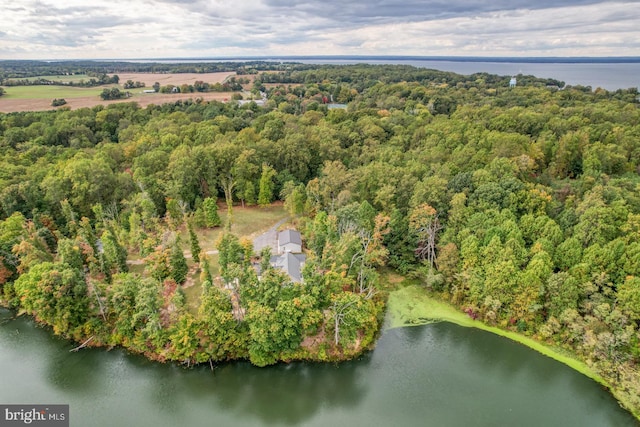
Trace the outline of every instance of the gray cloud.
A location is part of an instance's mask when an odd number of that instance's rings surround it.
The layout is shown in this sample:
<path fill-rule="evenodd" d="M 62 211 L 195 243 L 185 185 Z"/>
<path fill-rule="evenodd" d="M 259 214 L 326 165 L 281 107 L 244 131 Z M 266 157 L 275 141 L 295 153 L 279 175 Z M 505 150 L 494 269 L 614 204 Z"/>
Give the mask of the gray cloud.
<path fill-rule="evenodd" d="M 368 1 L 356 0 L 264 0 L 264 5 L 274 14 L 280 14 L 292 16 L 310 16 L 319 17 L 332 21 L 350 24 L 377 23 L 391 22 L 401 19 L 407 21 L 418 21 L 457 17 L 466 17 L 491 12 L 521 10 L 519 9 L 534 10 L 572 6 L 580 6 L 607 3 L 600 0 L 545 0 L 532 2 L 531 0 L 497 0 L 487 1 L 465 0 L 409 0 L 400 2 L 396 0 L 372 0 Z M 169 2 L 175 1 L 183 3 L 181 0 L 165 0 Z"/>
<path fill-rule="evenodd" d="M 6 8 L 0 40 L 0 58 L 24 51 L 35 57 L 50 57 L 57 54 L 68 57 L 104 57 L 109 54 L 135 58 L 144 55 L 187 56 L 356 54 L 433 55 L 512 55 L 526 52 L 534 55 L 640 55 L 640 0 L 618 1 L 576 0 L 542 0 L 538 2 L 515 0 L 474 1 L 470 0 L 369 0 L 221 0 L 97 0 L 87 6 L 86 0 L 65 0 L 64 5 L 56 0 L 12 0 L 12 4 Z"/>

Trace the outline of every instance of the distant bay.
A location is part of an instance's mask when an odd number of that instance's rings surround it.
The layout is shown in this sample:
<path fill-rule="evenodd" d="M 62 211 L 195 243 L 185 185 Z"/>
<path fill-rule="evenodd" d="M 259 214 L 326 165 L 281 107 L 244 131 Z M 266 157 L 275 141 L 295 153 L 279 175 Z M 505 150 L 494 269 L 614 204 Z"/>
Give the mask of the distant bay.
<path fill-rule="evenodd" d="M 265 56 L 263 57 L 221 58 L 182 58 L 122 59 L 122 61 L 143 62 L 174 63 L 262 61 L 295 62 L 310 64 L 387 64 L 410 65 L 417 67 L 448 71 L 466 75 L 482 72 L 493 74 L 511 76 L 521 74 L 564 81 L 568 85 L 591 86 L 594 90 L 599 87 L 613 91 L 619 89 L 638 88 L 640 84 L 640 57 L 585 58 L 492 58 L 470 57 L 356 56 Z"/>
<path fill-rule="evenodd" d="M 395 60 L 391 61 L 379 60 L 370 60 L 366 63 L 375 64 L 400 64 L 451 72 L 466 75 L 482 72 L 500 75 L 532 75 L 542 78 L 551 78 L 563 81 L 568 85 L 575 85 L 590 86 L 594 89 L 599 87 L 609 90 L 626 89 L 640 86 L 640 63 L 604 63 L 576 62 L 572 63 L 502 62 L 460 61 L 414 60 Z M 304 63 L 331 64 L 347 64 L 362 63 L 362 60 L 337 60 L 333 61 L 319 60 L 299 60 Z"/>

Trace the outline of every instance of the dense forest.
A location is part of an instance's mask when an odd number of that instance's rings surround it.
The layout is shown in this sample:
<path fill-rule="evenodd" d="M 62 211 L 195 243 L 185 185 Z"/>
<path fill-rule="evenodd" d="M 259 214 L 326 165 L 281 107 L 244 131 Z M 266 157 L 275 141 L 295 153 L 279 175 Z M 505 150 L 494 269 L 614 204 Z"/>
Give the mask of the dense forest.
<path fill-rule="evenodd" d="M 255 87 L 268 93 L 266 105 L 185 101 L 142 109 L 134 104 L 117 104 L 86 109 L 0 115 L 0 282 L 4 303 L 51 325 L 56 333 L 96 345 L 121 345 L 159 360 L 175 360 L 188 364 L 247 358 L 259 366 L 292 359 L 335 360 L 350 357 L 372 346 L 383 315 L 386 285 L 379 278 L 383 265 L 420 281 L 432 293 L 455 304 L 475 319 L 519 332 L 568 351 L 594 368 L 636 414 L 640 412 L 640 114 L 637 89 L 610 91 L 579 86 L 562 88 L 562 82 L 518 75 L 518 87 L 508 88 L 509 77 L 478 74 L 467 76 L 403 66 L 304 66 L 257 76 Z M 194 255 L 198 253 L 198 229 L 221 226 L 216 209 L 234 203 L 267 205 L 278 198 L 304 234 L 308 254 L 303 283 L 293 283 L 265 262 L 269 254 L 253 254 L 251 246 L 226 230 L 219 241 L 219 278 L 201 258 L 202 292 L 197 313 L 187 309 L 180 286 L 184 278 L 184 260 L 176 230 L 188 228 Z M 127 273 L 127 254 L 145 258 L 146 275 Z M 328 109 L 327 98 L 349 105 L 346 109 Z M 261 263 L 262 274 L 259 280 L 253 264 Z"/>

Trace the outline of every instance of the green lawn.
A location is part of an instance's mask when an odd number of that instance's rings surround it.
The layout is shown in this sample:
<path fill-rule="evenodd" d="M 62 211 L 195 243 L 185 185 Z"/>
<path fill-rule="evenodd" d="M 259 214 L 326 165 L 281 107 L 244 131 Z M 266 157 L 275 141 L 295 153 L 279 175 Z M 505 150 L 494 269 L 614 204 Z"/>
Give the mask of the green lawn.
<path fill-rule="evenodd" d="M 255 206 L 243 208 L 239 206 L 234 206 L 232 214 L 233 218 L 231 231 L 240 237 L 246 237 L 251 238 L 258 234 L 265 231 L 280 220 L 286 218 L 288 215 L 282 204 L 275 204 L 265 208 L 261 208 Z M 200 246 L 203 251 L 216 250 L 215 243 L 223 231 L 223 227 L 217 227 L 210 229 L 200 229 L 196 230 L 199 240 Z M 179 234 L 184 248 L 188 250 L 189 244 L 189 237 L 184 226 Z M 219 213 L 223 226 L 226 222 L 227 216 L 227 210 L 225 205 L 219 205 Z"/>
<path fill-rule="evenodd" d="M 78 74 L 74 75 L 47 75 L 32 77 L 21 79 L 16 80 L 24 80 L 33 81 L 37 79 L 43 79 L 51 81 L 64 82 L 74 82 L 78 83 L 82 80 L 88 81 L 92 78 L 86 74 Z"/>
<path fill-rule="evenodd" d="M 99 96 L 103 89 L 110 86 L 104 86 L 89 88 L 81 88 L 64 86 L 46 85 L 38 85 L 36 86 L 21 86 L 3 87 L 6 93 L 3 95 L 2 99 L 24 99 L 73 98 L 93 96 Z"/>

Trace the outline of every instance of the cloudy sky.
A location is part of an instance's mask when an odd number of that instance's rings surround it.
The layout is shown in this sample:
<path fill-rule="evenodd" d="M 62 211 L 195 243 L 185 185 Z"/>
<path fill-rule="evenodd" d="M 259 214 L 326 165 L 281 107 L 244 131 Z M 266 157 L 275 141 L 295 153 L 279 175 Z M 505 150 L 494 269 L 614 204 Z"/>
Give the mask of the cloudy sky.
<path fill-rule="evenodd" d="M 142 58 L 307 55 L 539 56 L 640 56 L 640 0 L 617 2 L 589 0 L 235 0 L 7 0 L 2 7 L 2 24 L 0 28 L 0 59 Z"/>

